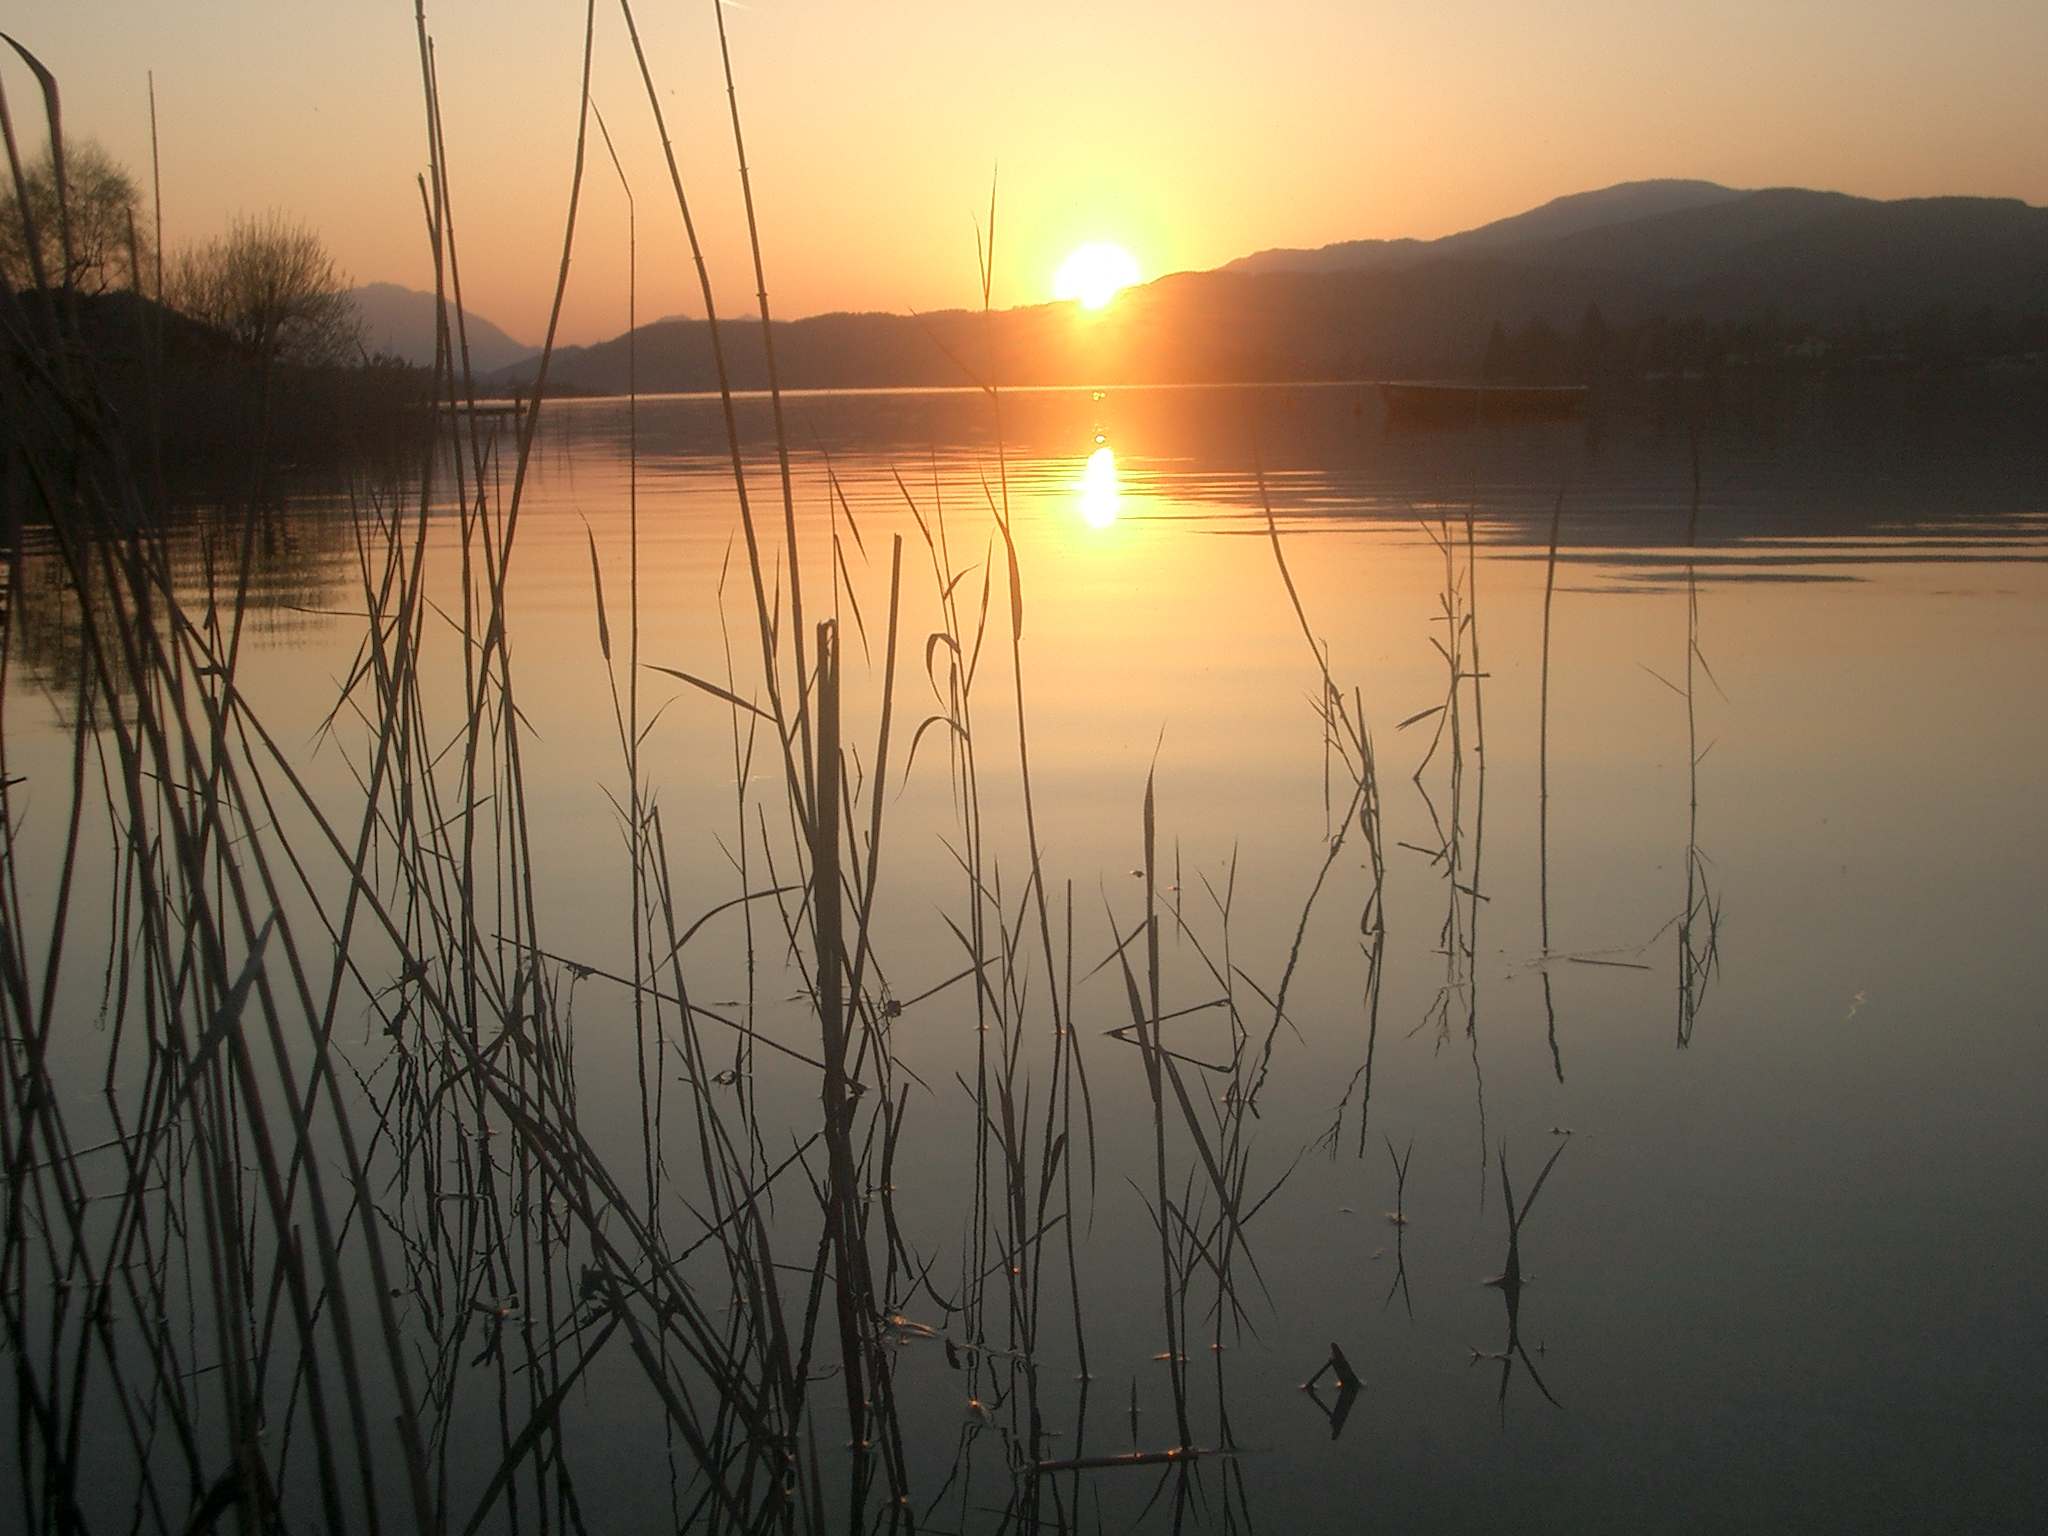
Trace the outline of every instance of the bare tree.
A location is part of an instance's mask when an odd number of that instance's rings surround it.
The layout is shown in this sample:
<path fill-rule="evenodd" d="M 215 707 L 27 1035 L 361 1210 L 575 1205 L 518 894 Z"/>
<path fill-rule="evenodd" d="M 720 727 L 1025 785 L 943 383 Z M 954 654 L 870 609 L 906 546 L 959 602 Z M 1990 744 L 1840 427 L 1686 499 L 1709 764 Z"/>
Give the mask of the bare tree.
<path fill-rule="evenodd" d="M 37 286 L 37 257 L 43 284 L 97 294 L 121 287 L 136 287 L 135 266 L 148 267 L 150 248 L 146 230 L 138 226 L 139 192 L 131 175 L 94 139 L 66 142 L 64 158 L 64 196 L 60 210 L 56 163 L 50 146 L 23 171 L 22 197 L 10 183 L 0 203 L 0 276 L 17 291 Z M 68 223 L 69 257 L 64 236 Z"/>
<path fill-rule="evenodd" d="M 307 365 L 339 364 L 362 355 L 362 328 L 345 279 L 315 231 L 274 211 L 256 218 L 238 218 L 225 235 L 181 253 L 171 266 L 167 296 L 176 309 L 217 328 L 266 365 L 278 360 Z"/>

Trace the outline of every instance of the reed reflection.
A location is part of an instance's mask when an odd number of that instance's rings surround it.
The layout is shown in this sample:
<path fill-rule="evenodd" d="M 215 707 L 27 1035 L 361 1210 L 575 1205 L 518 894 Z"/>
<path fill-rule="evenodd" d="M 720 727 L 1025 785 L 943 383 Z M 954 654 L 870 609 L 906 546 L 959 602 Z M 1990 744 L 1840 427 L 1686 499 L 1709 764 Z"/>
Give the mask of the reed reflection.
<path fill-rule="evenodd" d="M 1481 883 L 1485 798 L 1485 739 L 1477 622 L 1476 540 L 1469 504 L 1465 513 L 1464 567 L 1460 571 L 1457 544 L 1447 516 L 1433 529 L 1426 520 L 1419 525 L 1442 555 L 1444 574 L 1436 622 L 1443 626 L 1443 638 L 1430 637 L 1447 670 L 1445 701 L 1406 718 L 1395 727 L 1398 731 L 1435 717 L 1435 734 L 1411 777 L 1438 841 L 1434 849 L 1403 841 L 1402 845 L 1440 869 L 1446 886 L 1446 909 L 1435 949 L 1444 961 L 1444 977 L 1435 997 L 1411 1035 L 1433 1026 L 1437 1052 L 1449 1041 L 1454 1005 L 1462 1001 L 1473 1073 L 1483 1197 L 1487 1163 L 1486 1111 L 1478 1032 L 1478 924 L 1484 896 Z M 1446 756 L 1447 815 L 1441 813 L 1424 776 L 1441 749 Z M 1469 681 L 1472 717 L 1469 734 L 1463 699 Z M 1469 820 L 1466 812 L 1468 771 L 1472 772 L 1473 794 Z"/>
<path fill-rule="evenodd" d="M 1718 963 L 1719 898 L 1709 879 L 1708 860 L 1699 845 L 1699 765 L 1713 745 L 1699 746 L 1696 676 L 1703 671 L 1718 693 L 1719 688 L 1700 644 L 1700 603 L 1695 563 L 1700 505 L 1700 469 L 1697 436 L 1692 449 L 1692 496 L 1687 520 L 1685 582 L 1687 601 L 1687 641 L 1684 697 L 1686 713 L 1688 766 L 1688 815 L 1685 860 L 1686 894 L 1678 925 L 1677 1046 L 1682 1050 L 1690 1045 L 1697 1016 Z"/>
<path fill-rule="evenodd" d="M 1502 1349 L 1493 1353 L 1472 1347 L 1470 1364 L 1484 1360 L 1499 1363 L 1501 1368 L 1497 1399 L 1503 1425 L 1509 1383 L 1518 1358 L 1541 1394 L 1555 1407 L 1563 1407 L 1544 1382 L 1522 1341 L 1520 1307 L 1522 1287 L 1528 1282 L 1521 1265 L 1520 1240 L 1522 1229 L 1542 1188 L 1569 1143 L 1560 1141 L 1518 1209 L 1515 1203 L 1504 1142 L 1497 1151 L 1500 1181 L 1508 1225 L 1508 1248 L 1501 1273 L 1484 1282 L 1502 1292 L 1508 1332 Z M 1544 1347 L 1539 1341 L 1536 1352 L 1544 1354 Z"/>
<path fill-rule="evenodd" d="M 1394 1171 L 1396 1184 L 1395 1209 L 1387 1214 L 1388 1221 L 1395 1228 L 1395 1274 L 1383 1301 L 1383 1308 L 1389 1306 L 1397 1290 L 1402 1298 L 1408 1315 L 1412 1321 L 1414 1313 L 1405 1260 L 1405 1230 L 1407 1223 L 1405 1211 L 1405 1186 L 1413 1150 L 1412 1135 L 1406 1147 L 1398 1156 L 1389 1137 L 1385 1142 Z"/>
<path fill-rule="evenodd" d="M 120 593 L 131 581 L 152 582 L 191 605 L 219 657 L 229 658 L 231 634 L 221 627 L 241 605 L 243 634 L 282 644 L 318 625 L 339 589 L 354 551 L 356 518 L 375 519 L 389 503 L 389 491 L 368 488 L 346 502 L 333 492 L 286 501 L 205 505 L 168 509 L 147 542 L 86 537 L 46 525 L 23 526 L 11 550 L 0 547 L 0 617 L 7 620 L 9 662 L 46 701 L 60 728 L 93 719 L 100 680 L 92 674 L 91 637 L 105 634 Z M 194 676 L 223 682 L 226 674 L 216 665 Z M 131 699 L 123 702 L 121 714 L 132 718 Z"/>
<path fill-rule="evenodd" d="M 1538 740 L 1538 875 L 1542 981 L 1549 1044 L 1555 1076 L 1560 1085 L 1564 1080 L 1557 1036 L 1557 1022 L 1550 967 L 1552 961 L 1549 892 L 1549 744 L 1551 625 L 1557 558 L 1564 493 L 1561 487 L 1552 513 L 1543 597 Z"/>
<path fill-rule="evenodd" d="M 1332 1442 L 1339 1439 L 1361 1389 L 1362 1380 L 1337 1343 L 1330 1344 L 1330 1359 L 1301 1387 L 1329 1422 Z M 1325 1375 L 1332 1375 L 1337 1389 L 1334 1400 L 1326 1403 L 1317 1386 Z"/>

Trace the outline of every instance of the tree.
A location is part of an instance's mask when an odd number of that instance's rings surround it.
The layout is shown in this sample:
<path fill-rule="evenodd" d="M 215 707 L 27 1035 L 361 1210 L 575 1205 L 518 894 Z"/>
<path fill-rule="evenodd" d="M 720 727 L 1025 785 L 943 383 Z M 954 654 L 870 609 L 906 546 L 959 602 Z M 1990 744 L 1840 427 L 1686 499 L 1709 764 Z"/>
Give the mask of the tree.
<path fill-rule="evenodd" d="M 226 235 L 184 252 L 174 261 L 168 283 L 169 302 L 186 314 L 219 329 L 265 365 L 281 361 L 311 366 L 339 364 L 361 356 L 362 327 L 343 277 L 316 232 L 273 211 L 258 218 L 237 218 Z"/>
<path fill-rule="evenodd" d="M 31 232 L 47 285 L 98 294 L 123 286 L 137 286 L 135 268 L 149 269 L 152 248 L 139 214 L 140 196 L 132 177 L 96 140 L 88 138 L 65 144 L 63 216 L 60 212 L 55 156 L 49 146 L 23 173 L 27 209 L 10 182 L 0 203 L 0 274 L 10 286 L 20 291 L 36 286 L 36 263 L 31 257 Z M 70 256 L 65 255 L 64 231 L 68 216 Z"/>

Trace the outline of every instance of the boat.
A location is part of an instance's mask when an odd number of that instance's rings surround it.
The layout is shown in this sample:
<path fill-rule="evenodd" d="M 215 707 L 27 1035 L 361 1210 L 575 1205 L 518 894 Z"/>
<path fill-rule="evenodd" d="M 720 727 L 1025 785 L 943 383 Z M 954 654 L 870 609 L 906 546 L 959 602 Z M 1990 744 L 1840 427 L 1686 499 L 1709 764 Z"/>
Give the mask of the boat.
<path fill-rule="evenodd" d="M 1566 420 L 1582 414 L 1590 391 L 1583 385 L 1541 386 L 1419 382 L 1386 382 L 1378 386 L 1389 422 L 1454 426 L 1490 423 Z"/>
<path fill-rule="evenodd" d="M 529 402 L 522 396 L 515 395 L 509 398 L 483 397 L 451 401 L 445 398 L 437 398 L 433 404 L 438 411 L 451 412 L 480 417 L 518 417 L 528 409 Z"/>

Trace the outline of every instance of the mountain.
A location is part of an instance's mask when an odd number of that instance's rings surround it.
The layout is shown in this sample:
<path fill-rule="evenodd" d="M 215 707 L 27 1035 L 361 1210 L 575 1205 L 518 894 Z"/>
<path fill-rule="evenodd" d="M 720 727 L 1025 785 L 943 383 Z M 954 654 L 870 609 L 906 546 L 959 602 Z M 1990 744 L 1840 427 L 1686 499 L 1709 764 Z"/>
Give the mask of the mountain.
<path fill-rule="evenodd" d="M 1221 270 L 1243 272 L 1382 270 L 1438 256 L 1473 253 L 1535 243 L 1669 213 L 1712 207 L 1741 199 L 1746 194 L 1705 180 L 1660 179 L 1624 183 L 1598 190 L 1558 197 L 1536 208 L 1472 229 L 1434 240 L 1396 239 L 1340 242 L 1311 250 L 1280 248 L 1265 250 L 1229 263 Z"/>
<path fill-rule="evenodd" d="M 436 354 L 437 304 L 434 294 L 383 282 L 356 287 L 348 293 L 364 323 L 366 344 L 372 353 L 384 351 L 419 366 L 431 366 Z M 489 373 L 535 355 L 538 349 L 516 340 L 487 320 L 464 309 L 463 313 L 472 367 L 478 374 Z"/>
<path fill-rule="evenodd" d="M 1719 207 L 1690 210 L 1565 237 L 1529 253 L 1554 264 L 1603 269 L 1655 284 L 1671 303 L 1714 317 L 1770 306 L 1826 324 L 1863 309 L 1878 319 L 1903 318 L 1932 308 L 1967 314 L 1984 308 L 2038 313 L 2048 306 L 2048 210 L 2010 199 L 1950 197 L 1879 201 L 1798 189 L 1768 189 Z"/>
<path fill-rule="evenodd" d="M 1940 364 L 2048 352 L 2048 210 L 2008 199 L 1944 198 L 1879 201 L 1791 187 L 1740 192 L 1702 182 L 1635 183 L 1569 198 L 1440 241 L 1364 242 L 1314 253 L 1307 268 L 1239 263 L 1212 272 L 1180 273 L 1126 291 L 1097 316 L 1061 304 L 979 313 L 827 315 L 776 323 L 775 350 L 784 387 L 960 385 L 991 377 L 1007 384 L 1158 383 L 1471 376 L 1480 372 L 1539 381 L 1712 368 L 1733 357 L 1750 366 L 1790 357 Z M 637 386 L 647 392 L 716 388 L 705 322 L 669 319 L 640 329 L 636 338 Z M 550 387 L 607 394 L 627 389 L 626 339 L 556 353 Z M 758 322 L 726 321 L 720 325 L 733 387 L 759 389 L 767 384 Z M 490 381 L 506 389 L 531 384 L 531 359 Z"/>

